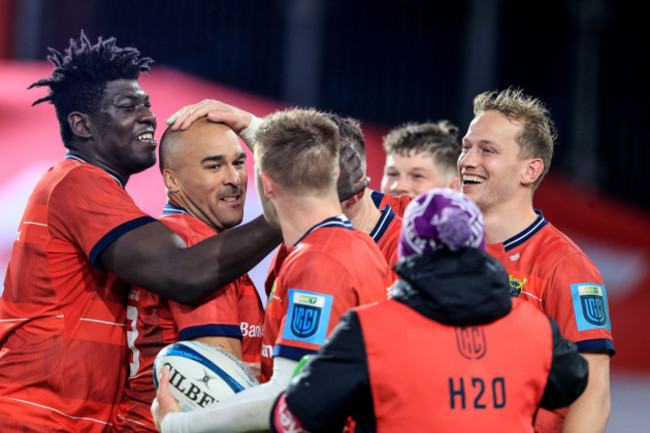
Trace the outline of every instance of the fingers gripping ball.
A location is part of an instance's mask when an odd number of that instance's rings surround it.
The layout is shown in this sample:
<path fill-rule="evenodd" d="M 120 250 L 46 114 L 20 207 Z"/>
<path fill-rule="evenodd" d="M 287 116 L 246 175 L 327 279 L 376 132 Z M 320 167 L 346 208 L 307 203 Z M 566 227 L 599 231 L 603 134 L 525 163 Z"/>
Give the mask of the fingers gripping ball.
<path fill-rule="evenodd" d="M 247 368 L 243 362 L 224 350 L 208 344 L 194 341 L 181 341 L 167 346 L 161 350 L 154 362 L 154 383 L 157 390 L 163 366 L 169 367 L 170 375 L 169 390 L 183 411 L 189 411 L 205 407 L 224 400 L 245 389 L 259 384 L 253 373 Z"/>

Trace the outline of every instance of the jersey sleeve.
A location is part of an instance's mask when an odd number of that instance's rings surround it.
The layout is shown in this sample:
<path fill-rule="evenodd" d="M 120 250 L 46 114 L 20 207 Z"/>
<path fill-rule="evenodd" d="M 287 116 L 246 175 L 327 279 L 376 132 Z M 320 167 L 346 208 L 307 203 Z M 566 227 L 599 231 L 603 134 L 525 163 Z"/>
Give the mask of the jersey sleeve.
<path fill-rule="evenodd" d="M 557 322 L 564 337 L 576 343 L 580 352 L 608 352 L 613 355 L 615 351 L 612 339 L 611 326 L 607 295 L 605 286 L 597 269 L 583 254 L 571 254 L 558 263 L 552 271 L 548 283 L 549 291 L 546 297 L 545 313 Z"/>
<path fill-rule="evenodd" d="M 321 349 L 305 366 L 290 383 L 286 392 L 286 404 L 291 411 L 310 432 L 341 431 L 349 415 L 374 430 L 374 412 L 369 380 L 368 365 L 361 326 L 356 312 L 352 311 L 345 314 L 325 345 Z"/>
<path fill-rule="evenodd" d="M 96 173 L 97 168 L 78 167 L 70 172 L 52 193 L 60 196 L 55 200 L 50 200 L 58 206 L 50 206 L 50 216 L 55 226 L 60 228 L 61 236 L 74 240 L 80 247 L 93 265 L 97 267 L 97 259 L 105 249 L 115 240 L 129 231 L 156 220 L 139 209 L 125 190 L 112 178 L 108 175 L 103 176 Z"/>
<path fill-rule="evenodd" d="M 170 301 L 169 306 L 179 331 L 180 340 L 186 340 L 208 336 L 216 336 L 231 337 L 241 339 L 242 335 L 240 325 L 237 282 L 233 282 L 212 294 L 205 302 L 195 307 L 184 305 Z"/>
<path fill-rule="evenodd" d="M 273 354 L 297 361 L 307 354 L 315 353 L 322 345 L 326 338 L 345 312 L 358 304 L 352 285 L 352 277 L 343 271 L 333 273 L 331 269 L 341 269 L 340 265 L 330 257 L 316 252 L 302 255 L 297 259 L 285 264 L 282 275 L 277 282 L 287 293 L 284 316 L 281 322 Z"/>

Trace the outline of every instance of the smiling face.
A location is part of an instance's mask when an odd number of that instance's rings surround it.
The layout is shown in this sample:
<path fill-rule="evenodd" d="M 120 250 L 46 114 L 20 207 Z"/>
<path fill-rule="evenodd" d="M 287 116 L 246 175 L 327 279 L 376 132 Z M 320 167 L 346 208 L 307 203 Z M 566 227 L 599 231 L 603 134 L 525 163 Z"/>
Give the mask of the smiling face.
<path fill-rule="evenodd" d="M 444 187 L 447 186 L 442 178 L 441 173 L 435 165 L 433 160 L 433 156 L 428 152 L 419 152 L 411 151 L 407 154 L 395 153 L 390 153 L 387 157 L 381 185 L 381 192 L 387 194 L 397 196 L 407 194 L 407 195 L 416 196 L 434 188 Z"/>
<path fill-rule="evenodd" d="M 237 135 L 227 126 L 202 119 L 194 123 L 187 131 L 174 133 L 164 139 L 164 168 L 163 174 L 171 203 L 183 207 L 191 214 L 218 231 L 224 230 L 237 225 L 242 222 L 247 184 L 246 157 Z"/>
<path fill-rule="evenodd" d="M 531 183 L 527 176 L 530 165 L 532 160 L 520 159 L 520 145 L 514 140 L 521 130 L 521 126 L 518 122 L 510 120 L 505 115 L 493 110 L 481 113 L 473 119 L 462 142 L 462 151 L 458 161 L 458 167 L 461 178 L 461 191 L 474 201 L 484 213 L 496 207 L 509 202 L 514 199 L 531 195 Z"/>
<path fill-rule="evenodd" d="M 92 136 L 92 145 L 85 149 L 92 163 L 113 172 L 125 182 L 130 176 L 152 166 L 156 161 L 156 142 L 153 137 L 157 123 L 155 116 L 152 112 L 149 97 L 135 80 L 121 79 L 107 82 L 103 98 L 99 105 L 98 113 L 89 114 L 89 131 Z"/>

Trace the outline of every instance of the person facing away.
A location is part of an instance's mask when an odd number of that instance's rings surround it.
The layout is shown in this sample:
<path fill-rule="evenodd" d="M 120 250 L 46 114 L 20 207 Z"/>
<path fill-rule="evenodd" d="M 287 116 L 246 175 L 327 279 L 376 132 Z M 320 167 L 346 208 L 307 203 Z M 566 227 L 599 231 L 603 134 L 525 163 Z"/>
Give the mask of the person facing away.
<path fill-rule="evenodd" d="M 401 278 L 394 285 L 393 299 L 352 309 L 343 318 L 326 343 L 304 366 L 277 399 L 271 412 L 272 432 L 289 433 L 340 431 L 349 415 L 356 419 L 358 431 L 404 432 L 533 432 L 533 420 L 538 406 L 554 408 L 568 405 L 578 397 L 587 384 L 588 365 L 571 342 L 563 338 L 556 323 L 530 304 L 510 297 L 508 279 L 502 264 L 485 252 L 484 227 L 480 211 L 471 200 L 451 189 L 433 189 L 415 198 L 405 212 L 399 247 L 400 263 L 395 267 Z"/>
<path fill-rule="evenodd" d="M 256 185 L 265 216 L 274 225 L 280 226 L 285 244 L 290 246 L 289 253 L 280 270 L 266 309 L 262 355 L 262 385 L 247 389 L 225 401 L 202 410 L 184 413 L 172 413 L 179 410 L 168 391 L 168 375 L 164 374 L 151 411 L 162 432 L 235 432 L 269 430 L 268 413 L 274 398 L 285 388 L 296 365 L 304 355 L 315 353 L 346 311 L 353 307 L 386 299 L 389 274 L 386 261 L 369 235 L 353 229 L 348 219 L 342 214 L 337 187 L 340 142 L 337 126 L 314 110 L 293 109 L 267 116 L 258 130 L 254 147 L 257 174 Z"/>
<path fill-rule="evenodd" d="M 247 225 L 208 239 L 190 248 L 173 231 L 138 208 L 124 188 L 131 175 L 151 167 L 156 161 L 154 133 L 157 125 L 148 94 L 137 84 L 141 72 L 149 72 L 150 58 L 140 56 L 138 49 L 118 47 L 114 38 L 100 39 L 94 44 L 82 33 L 78 40 L 72 40 L 63 54 L 51 48 L 48 59 L 55 65 L 52 75 L 35 83 L 30 87 L 49 87 L 49 94 L 34 103 L 49 102 L 54 105 L 67 155 L 43 175 L 30 196 L 17 232 L 6 274 L 0 310 L 0 431 L 101 432 L 109 428 L 112 415 L 121 399 L 126 373 L 126 302 L 130 284 L 136 284 L 164 297 L 183 303 L 195 302 L 248 271 L 279 243 L 281 235 L 260 217 Z"/>
<path fill-rule="evenodd" d="M 157 392 L 152 379 L 154 359 L 164 346 L 183 340 L 193 340 L 217 346 L 244 361 L 259 379 L 264 311 L 254 284 L 246 274 L 211 295 L 200 305 L 188 306 L 164 299 L 140 287 L 133 287 L 130 292 L 127 309 L 130 368 L 124 395 L 114 422 L 113 432 L 156 432 L 150 408 Z M 189 246 L 236 226 L 242 222 L 247 185 L 246 155 L 236 134 L 228 126 L 201 118 L 185 131 L 166 130 L 160 142 L 160 167 L 168 197 L 160 221 L 176 232 Z"/>
<path fill-rule="evenodd" d="M 511 295 L 534 305 L 557 322 L 564 336 L 575 343 L 589 363 L 589 383 L 584 393 L 570 408 L 551 411 L 541 410 L 536 418 L 536 430 L 540 432 L 604 432 L 611 411 L 609 375 L 610 357 L 615 353 L 605 285 L 596 267 L 574 242 L 545 219 L 541 211 L 534 208 L 533 199 L 535 190 L 550 167 L 556 135 L 548 110 L 540 100 L 526 94 L 520 89 L 510 88 L 500 92 L 493 91 L 480 94 L 474 98 L 474 116 L 462 141 L 462 152 L 458 160 L 462 192 L 479 206 L 485 218 L 487 250 L 503 264 L 509 276 Z"/>
<path fill-rule="evenodd" d="M 364 188 L 349 197 L 341 200 L 341 206 L 343 213 L 350 221 L 354 228 L 368 234 L 375 242 L 385 258 L 390 270 L 392 279 L 397 279 L 397 275 L 391 270 L 397 262 L 397 245 L 402 222 L 401 217 L 395 213 L 389 205 L 385 204 L 382 208 L 378 209 L 375 197 L 376 192 L 368 188 Z M 364 176 L 366 176 L 366 147 L 359 121 L 348 117 L 342 117 L 333 113 L 323 113 L 322 115 L 333 122 L 338 128 L 342 148 L 349 144 L 353 145 L 356 152 L 360 155 Z M 288 253 L 286 246 L 283 242 L 274 255 L 265 283 L 267 294 L 271 291 L 279 270 Z M 348 157 L 342 150 L 341 155 L 341 169 L 344 170 L 344 159 Z"/>

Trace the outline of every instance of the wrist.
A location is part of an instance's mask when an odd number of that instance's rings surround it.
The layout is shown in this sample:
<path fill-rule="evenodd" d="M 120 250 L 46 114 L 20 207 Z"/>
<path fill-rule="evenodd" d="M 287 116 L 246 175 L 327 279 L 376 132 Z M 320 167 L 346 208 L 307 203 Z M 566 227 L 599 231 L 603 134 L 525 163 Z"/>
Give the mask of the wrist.
<path fill-rule="evenodd" d="M 251 120 L 248 126 L 239 132 L 239 136 L 247 143 L 254 142 L 255 134 L 259 128 L 259 127 L 264 120 L 252 114 L 251 115 Z"/>

